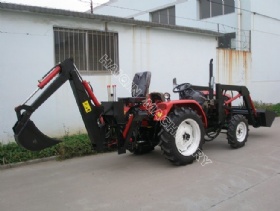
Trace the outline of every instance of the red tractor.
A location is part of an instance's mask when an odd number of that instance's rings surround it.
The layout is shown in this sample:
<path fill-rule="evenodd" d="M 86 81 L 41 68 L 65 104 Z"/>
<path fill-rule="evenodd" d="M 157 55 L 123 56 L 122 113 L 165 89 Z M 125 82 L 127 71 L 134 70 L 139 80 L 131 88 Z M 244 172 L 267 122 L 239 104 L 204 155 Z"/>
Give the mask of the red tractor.
<path fill-rule="evenodd" d="M 193 162 L 201 151 L 205 141 L 210 141 L 216 138 L 222 130 L 226 130 L 228 142 L 232 148 L 239 148 L 244 146 L 248 137 L 248 125 L 255 127 L 270 127 L 275 117 L 275 113 L 265 110 L 256 110 L 253 103 L 248 90 L 245 86 L 240 86 L 216 84 L 214 93 L 213 63 L 211 59 L 210 66 L 210 75 L 209 86 L 195 86 L 188 83 L 178 84 L 173 80 L 174 87 L 173 92 L 179 94 L 179 100 L 170 100 L 170 93 L 148 93 L 151 73 L 147 72 L 137 73 L 133 79 L 132 88 L 132 97 L 118 98 L 118 101 L 99 102 L 93 92 L 88 82 L 83 80 L 72 59 L 67 59 L 49 71 L 39 83 L 37 91 L 47 86 L 38 98 L 30 105 L 26 104 L 33 94 L 21 105 L 15 108 L 18 120 L 13 128 L 16 142 L 23 147 L 33 151 L 40 150 L 58 144 L 60 140 L 50 138 L 39 131 L 30 118 L 33 112 L 39 107 L 62 85 L 68 80 L 69 81 L 86 128 L 94 150 L 101 151 L 116 146 L 119 154 L 129 151 L 137 154 L 152 151 L 155 146 L 159 145 L 166 159 L 177 165 L 185 165 Z M 233 106 L 232 102 L 239 98 L 243 100 L 243 106 Z M 238 93 L 234 96 L 229 96 L 227 92 Z"/>

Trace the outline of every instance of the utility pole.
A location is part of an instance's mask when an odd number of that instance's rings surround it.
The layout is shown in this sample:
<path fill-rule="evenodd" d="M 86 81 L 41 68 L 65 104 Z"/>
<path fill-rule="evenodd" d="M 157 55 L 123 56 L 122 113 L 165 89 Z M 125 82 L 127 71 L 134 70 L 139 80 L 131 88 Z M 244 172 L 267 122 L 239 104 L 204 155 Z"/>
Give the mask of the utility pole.
<path fill-rule="evenodd" d="M 90 1 L 86 0 L 78 0 L 78 1 L 86 3 L 90 3 L 90 9 L 92 15 L 93 13 L 93 0 L 88 0 Z"/>

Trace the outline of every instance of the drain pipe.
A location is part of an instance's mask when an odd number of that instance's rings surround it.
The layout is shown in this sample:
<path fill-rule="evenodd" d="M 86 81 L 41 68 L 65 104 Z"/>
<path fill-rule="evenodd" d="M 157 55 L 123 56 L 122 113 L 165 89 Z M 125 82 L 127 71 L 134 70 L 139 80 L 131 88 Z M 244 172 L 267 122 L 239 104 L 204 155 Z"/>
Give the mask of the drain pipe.
<path fill-rule="evenodd" d="M 242 29 L 241 17 L 242 13 L 241 12 L 241 0 L 237 0 L 236 3 L 237 1 L 237 35 L 236 46 L 237 50 L 241 50 L 241 27 Z"/>

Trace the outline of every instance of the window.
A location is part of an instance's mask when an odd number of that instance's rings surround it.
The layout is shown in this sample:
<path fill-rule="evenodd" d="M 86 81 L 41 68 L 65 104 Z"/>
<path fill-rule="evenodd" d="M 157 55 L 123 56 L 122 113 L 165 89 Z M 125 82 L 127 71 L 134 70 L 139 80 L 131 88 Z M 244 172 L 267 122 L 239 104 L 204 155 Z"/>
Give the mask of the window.
<path fill-rule="evenodd" d="M 55 53 L 55 62 L 57 63 L 62 61 L 68 58 L 72 57 L 78 69 L 82 71 L 94 72 L 101 71 L 106 71 L 105 67 L 99 60 L 106 54 L 109 59 L 110 59 L 112 64 L 116 64 L 116 68 L 119 64 L 118 55 L 118 33 L 89 30 L 70 29 L 54 27 L 54 31 Z"/>
<path fill-rule="evenodd" d="M 236 41 L 236 34 L 235 32 L 233 33 L 228 33 L 221 37 L 218 37 L 218 48 L 226 48 L 235 49 L 236 47 L 235 43 Z"/>
<path fill-rule="evenodd" d="M 171 7 L 155 11 L 150 13 L 152 22 L 164 24 L 175 25 L 175 6 Z"/>
<path fill-rule="evenodd" d="M 223 15 L 235 12 L 235 1 L 233 0 L 200 0 L 200 17 L 201 19 L 213 17 L 221 15 Z"/>

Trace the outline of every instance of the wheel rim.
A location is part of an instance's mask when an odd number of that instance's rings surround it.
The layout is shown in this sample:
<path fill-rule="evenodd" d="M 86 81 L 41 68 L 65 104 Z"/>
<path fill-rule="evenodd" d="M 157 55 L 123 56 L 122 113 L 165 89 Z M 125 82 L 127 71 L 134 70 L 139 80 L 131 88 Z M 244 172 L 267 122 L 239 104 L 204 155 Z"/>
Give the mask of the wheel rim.
<path fill-rule="evenodd" d="M 240 122 L 237 126 L 236 131 L 236 138 L 238 142 L 243 142 L 247 134 L 247 127 L 245 123 L 244 122 Z"/>
<path fill-rule="evenodd" d="M 200 128 L 197 122 L 192 119 L 185 119 L 178 127 L 175 137 L 175 143 L 178 150 L 182 155 L 187 156 L 193 155 L 197 150 L 199 146 L 201 137 L 201 133 Z"/>

